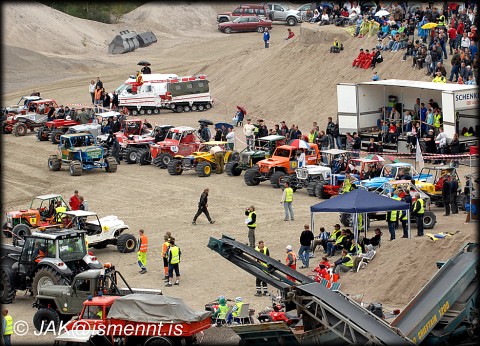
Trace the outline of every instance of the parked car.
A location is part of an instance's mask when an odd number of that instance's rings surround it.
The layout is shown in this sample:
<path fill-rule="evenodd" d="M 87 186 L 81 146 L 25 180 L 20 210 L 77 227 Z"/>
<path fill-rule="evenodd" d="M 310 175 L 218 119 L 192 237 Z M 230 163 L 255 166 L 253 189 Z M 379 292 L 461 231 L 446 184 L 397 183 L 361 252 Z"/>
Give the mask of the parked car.
<path fill-rule="evenodd" d="M 261 18 L 267 19 L 268 13 L 268 9 L 265 5 L 261 4 L 243 4 L 238 7 L 232 12 L 224 12 L 217 15 L 217 22 L 220 23 L 232 21 L 237 18 L 244 16 L 257 16 Z"/>
<path fill-rule="evenodd" d="M 287 5 L 276 3 L 267 3 L 268 9 L 269 18 L 273 21 L 281 21 L 285 23 L 289 26 L 293 26 L 303 21 L 301 15 L 299 11 L 295 9 L 289 9 Z"/>
<path fill-rule="evenodd" d="M 218 26 L 218 30 L 227 34 L 229 34 L 232 32 L 239 32 L 256 31 L 260 33 L 264 32 L 265 28 L 272 29 L 272 21 L 270 20 L 262 19 L 256 16 L 246 16 L 237 18 L 232 21 L 220 23 Z"/>

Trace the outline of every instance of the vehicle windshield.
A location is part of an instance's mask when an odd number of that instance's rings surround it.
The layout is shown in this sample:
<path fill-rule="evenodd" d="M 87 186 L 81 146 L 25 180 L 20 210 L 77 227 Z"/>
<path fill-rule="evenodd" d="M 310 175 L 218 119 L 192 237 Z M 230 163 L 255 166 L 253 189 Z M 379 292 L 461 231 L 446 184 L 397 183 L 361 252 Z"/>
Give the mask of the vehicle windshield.
<path fill-rule="evenodd" d="M 290 157 L 291 151 L 287 149 L 281 149 L 277 148 L 274 155 L 277 156 L 286 157 L 286 158 Z"/>
<path fill-rule="evenodd" d="M 115 91 L 118 93 L 116 94 L 120 94 L 124 91 L 129 88 L 131 89 L 131 85 L 129 84 L 124 84 L 120 85 Z"/>
<path fill-rule="evenodd" d="M 180 141 L 180 140 L 182 136 L 182 134 L 178 132 L 175 132 L 169 131 L 167 134 L 166 138 L 169 139 L 176 140 Z"/>
<path fill-rule="evenodd" d="M 58 240 L 59 252 L 59 256 L 63 261 L 68 262 L 66 261 L 81 260 L 86 254 L 85 240 L 83 236 L 78 236 L 80 237 L 76 237 L 61 239 Z"/>

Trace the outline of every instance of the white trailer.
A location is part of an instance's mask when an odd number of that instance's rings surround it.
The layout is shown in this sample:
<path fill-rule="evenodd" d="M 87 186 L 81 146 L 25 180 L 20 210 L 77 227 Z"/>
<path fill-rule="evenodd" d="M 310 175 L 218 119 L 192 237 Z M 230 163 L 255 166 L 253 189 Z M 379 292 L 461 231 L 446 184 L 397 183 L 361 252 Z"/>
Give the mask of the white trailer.
<path fill-rule="evenodd" d="M 161 109 L 170 109 L 176 112 L 202 111 L 211 108 L 214 104 L 209 92 L 209 82 L 205 75 L 189 76 L 180 77 L 175 74 L 142 74 L 142 80 L 139 84 L 133 75 L 115 90 L 118 94 L 120 107 L 126 107 L 132 115 L 143 114 L 158 114 Z"/>
<path fill-rule="evenodd" d="M 348 132 L 357 132 L 361 137 L 366 139 L 379 133 L 378 124 L 378 119 L 382 118 L 382 107 L 391 107 L 393 102 L 400 105 L 402 115 L 408 110 L 412 111 L 418 97 L 427 106 L 430 99 L 436 102 L 442 110 L 444 131 L 451 140 L 454 133 L 458 133 L 460 141 L 467 150 L 470 145 L 477 145 L 478 137 L 462 137 L 459 132 L 464 128 L 474 127 L 475 133 L 479 133 L 479 121 L 480 96 L 477 86 L 405 80 L 396 80 L 392 79 L 372 82 L 350 83 L 337 83 L 337 100 L 338 110 L 337 114 L 340 134 L 344 135 Z M 398 145 L 395 149 L 399 152 L 408 152 L 406 145 L 406 138 L 400 137 Z"/>

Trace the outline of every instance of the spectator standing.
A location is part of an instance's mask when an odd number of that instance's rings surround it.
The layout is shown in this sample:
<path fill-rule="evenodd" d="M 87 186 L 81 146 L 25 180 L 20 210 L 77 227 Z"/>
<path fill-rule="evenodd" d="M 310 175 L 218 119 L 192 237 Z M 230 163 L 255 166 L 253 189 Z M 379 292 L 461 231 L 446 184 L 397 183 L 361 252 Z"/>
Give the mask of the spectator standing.
<path fill-rule="evenodd" d="M 102 112 L 101 108 L 102 102 L 101 98 L 102 96 L 102 91 L 101 87 L 97 84 L 94 94 L 94 95 L 95 113 L 100 113 Z"/>
<path fill-rule="evenodd" d="M 245 221 L 246 224 L 248 229 L 248 234 L 249 246 L 253 248 L 255 247 L 255 231 L 257 224 L 257 220 L 255 208 L 252 204 L 250 207 L 245 210 L 245 216 L 247 216 L 247 218 Z"/>
<path fill-rule="evenodd" d="M 310 249 L 311 249 L 312 242 L 314 239 L 314 235 L 312 231 L 310 229 L 308 224 L 304 224 L 304 229 L 302 232 L 300 236 L 300 249 L 298 254 L 300 258 L 302 261 L 303 265 L 300 269 L 309 268 Z"/>
<path fill-rule="evenodd" d="M 103 108 L 105 109 L 110 110 L 111 106 L 111 101 L 110 94 L 105 92 L 103 102 L 102 100 L 103 104 Z"/>
<path fill-rule="evenodd" d="M 326 133 L 328 137 L 328 142 L 330 150 L 331 149 L 335 148 L 334 136 L 333 136 L 335 129 L 335 125 L 333 121 L 332 117 L 328 117 L 328 121 L 326 129 Z"/>
<path fill-rule="evenodd" d="M 172 287 L 173 276 L 173 272 L 175 271 L 175 282 L 173 285 L 179 285 L 180 276 L 179 265 L 181 257 L 181 251 L 179 247 L 175 243 L 175 239 L 170 237 L 169 241 L 170 245 L 168 249 L 167 255 L 168 267 L 168 283 L 164 286 L 168 287 Z"/>
<path fill-rule="evenodd" d="M 163 260 L 164 270 L 164 280 L 168 282 L 169 278 L 168 265 L 168 250 L 170 246 L 170 242 L 169 241 L 171 237 L 172 239 L 171 232 L 167 231 L 165 235 L 164 236 L 164 242 L 162 245 L 162 251 L 161 255 Z"/>
<path fill-rule="evenodd" d="M 2 322 L 3 337 L 4 345 L 6 346 L 10 346 L 11 344 L 11 335 L 13 334 L 14 330 L 13 321 L 12 317 L 8 314 L 8 309 L 4 308 L 3 307 L 2 314 L 3 315 Z"/>
<path fill-rule="evenodd" d="M 71 196 L 69 200 L 69 205 L 72 211 L 73 210 L 79 210 L 80 205 L 81 203 L 79 194 L 78 190 L 75 190 L 74 193 L 75 194 Z"/>
<path fill-rule="evenodd" d="M 288 182 L 285 182 L 284 187 L 285 187 L 282 194 L 282 199 L 281 203 L 283 203 L 284 208 L 285 212 L 285 216 L 284 221 L 288 221 L 290 217 L 291 221 L 294 221 L 294 215 L 292 203 L 293 203 L 293 190 L 290 186 Z"/>
<path fill-rule="evenodd" d="M 141 270 L 140 269 L 140 274 L 145 274 L 147 271 L 146 267 L 147 261 L 148 239 L 148 237 L 144 234 L 144 230 L 140 229 L 139 231 L 138 248 L 139 249 L 137 253 L 138 265 L 140 266 Z"/>
<path fill-rule="evenodd" d="M 451 196 L 451 214 L 457 214 L 458 212 L 458 203 L 457 199 L 458 193 L 458 182 L 454 175 L 450 180 L 451 190 L 450 194 Z"/>
<path fill-rule="evenodd" d="M 232 127 L 230 127 L 228 128 L 228 132 L 226 135 L 227 146 L 229 150 L 234 150 L 235 139 L 235 135 L 234 131 Z"/>
<path fill-rule="evenodd" d="M 261 280 L 257 277 L 256 280 L 256 291 L 255 296 L 261 296 L 262 294 L 262 287 L 263 289 L 263 295 L 265 296 L 269 296 L 268 290 L 267 287 L 267 283 Z M 258 242 L 258 246 L 254 249 L 257 251 L 267 256 L 271 256 L 268 248 L 264 245 L 264 242 L 265 241 L 261 240 Z M 261 264 L 267 268 L 267 264 L 261 261 L 257 261 Z"/>
<path fill-rule="evenodd" d="M 448 31 L 447 30 L 449 46 L 450 50 L 450 54 L 453 54 L 453 49 L 457 48 L 457 43 L 456 38 L 457 34 L 457 30 L 454 26 L 450 25 Z"/>
<path fill-rule="evenodd" d="M 359 157 L 359 153 L 361 148 L 361 140 L 357 133 L 358 132 L 354 132 L 353 134 L 353 138 L 352 149 L 355 153 L 351 156 L 358 157 Z"/>
<path fill-rule="evenodd" d="M 270 40 L 270 34 L 267 28 L 265 28 L 264 31 L 263 35 L 263 39 L 265 47 L 265 48 L 269 48 Z"/>
<path fill-rule="evenodd" d="M 445 175 L 445 179 L 442 188 L 442 195 L 445 208 L 445 212 L 444 216 L 449 216 L 450 214 L 451 193 L 451 188 L 450 175 L 446 174 L 448 175 Z"/>
<path fill-rule="evenodd" d="M 103 88 L 103 83 L 100 79 L 100 77 L 97 77 L 97 81 L 95 87 L 96 88 L 104 89 Z"/>
<path fill-rule="evenodd" d="M 119 108 L 119 104 L 118 93 L 115 91 L 113 91 L 112 94 L 111 106 L 112 110 L 117 110 Z"/>
<path fill-rule="evenodd" d="M 86 111 L 84 107 L 82 107 L 81 110 L 82 111 L 78 113 L 77 118 L 79 123 L 82 124 L 87 124 L 89 122 L 90 118 Z"/>
<path fill-rule="evenodd" d="M 247 119 L 247 124 L 244 125 L 243 130 L 244 134 L 246 138 L 246 143 L 249 150 L 253 150 L 254 138 L 255 125 L 251 124 L 251 119 Z"/>
<path fill-rule="evenodd" d="M 94 103 L 95 97 L 94 99 L 96 86 L 94 79 L 93 81 L 92 79 L 89 86 L 89 90 L 91 97 L 92 104 L 94 104 Z"/>
<path fill-rule="evenodd" d="M 386 218 L 390 235 L 390 241 L 395 240 L 395 230 L 397 222 L 398 215 L 398 211 L 395 210 L 387 212 Z"/>
<path fill-rule="evenodd" d="M 208 220 L 210 224 L 216 223 L 215 222 L 215 221 L 211 219 L 208 209 L 208 198 L 209 190 L 207 187 L 202 193 L 199 200 L 197 213 L 195 215 L 192 222 L 192 225 L 196 225 L 196 221 L 200 214 L 204 213 Z"/>
<path fill-rule="evenodd" d="M 88 211 L 88 203 L 84 198 L 83 196 L 79 196 L 80 203 L 79 210 L 81 210 Z"/>
<path fill-rule="evenodd" d="M 471 43 L 469 38 L 468 37 L 466 32 L 464 32 L 462 37 L 460 41 L 460 47 L 463 51 L 465 48 L 469 49 Z"/>

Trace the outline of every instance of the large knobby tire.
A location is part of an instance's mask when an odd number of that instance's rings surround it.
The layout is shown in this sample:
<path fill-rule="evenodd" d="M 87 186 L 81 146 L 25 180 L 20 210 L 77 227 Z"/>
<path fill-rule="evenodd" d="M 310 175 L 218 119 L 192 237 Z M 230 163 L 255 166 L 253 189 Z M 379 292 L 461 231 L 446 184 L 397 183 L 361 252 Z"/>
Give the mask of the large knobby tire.
<path fill-rule="evenodd" d="M 167 168 L 169 163 L 173 158 L 173 156 L 169 153 L 162 153 L 156 158 L 157 164 L 157 166 L 161 168 Z"/>
<path fill-rule="evenodd" d="M 340 223 L 346 227 L 351 227 L 352 225 L 352 215 L 349 213 L 341 213 L 340 216 Z"/>
<path fill-rule="evenodd" d="M 23 123 L 19 123 L 19 122 L 15 124 L 12 129 L 12 133 L 16 136 L 25 136 L 28 130 L 27 125 Z"/>
<path fill-rule="evenodd" d="M 60 318 L 57 312 L 50 308 L 40 308 L 35 314 L 33 318 L 33 323 L 37 331 L 41 332 L 46 331 L 52 331 L 51 326 L 52 322 L 56 331 L 60 324 Z"/>
<path fill-rule="evenodd" d="M 318 181 L 313 181 L 308 183 L 306 188 L 309 196 L 316 196 L 316 187 L 318 183 Z"/>
<path fill-rule="evenodd" d="M 32 292 L 35 298 L 38 293 L 39 288 L 40 290 L 41 285 L 67 285 L 68 281 L 52 268 L 50 267 L 43 267 L 35 273 L 32 285 Z"/>
<path fill-rule="evenodd" d="M 0 285 L 0 304 L 8 304 L 12 303 L 15 299 L 16 293 L 13 283 L 13 276 L 12 269 L 3 265 L 0 270 L 0 278 L 1 276 Z"/>
<path fill-rule="evenodd" d="M 236 162 L 228 162 L 225 166 L 225 170 L 228 176 L 237 176 L 241 175 L 242 171 L 243 170 L 238 167 L 240 163 Z"/>
<path fill-rule="evenodd" d="M 254 167 L 247 170 L 246 171 L 244 175 L 244 182 L 245 182 L 247 186 L 254 186 L 259 185 L 260 181 L 260 174 L 259 169 Z"/>
<path fill-rule="evenodd" d="M 22 239 L 26 236 L 31 235 L 31 230 L 29 226 L 25 224 L 18 224 L 12 228 L 12 234 L 18 238 Z"/>
<path fill-rule="evenodd" d="M 143 345 L 144 346 L 173 346 L 175 345 L 173 341 L 170 338 L 162 336 L 154 336 L 149 338 L 148 338 Z"/>
<path fill-rule="evenodd" d="M 140 149 L 137 154 L 136 162 L 141 165 L 147 165 L 151 164 L 151 155 L 150 150 L 146 149 Z"/>
<path fill-rule="evenodd" d="M 5 123 L 3 123 L 2 126 L 2 133 L 4 134 L 8 134 L 12 132 L 12 131 L 8 129 L 8 125 Z"/>
<path fill-rule="evenodd" d="M 39 131 L 38 129 L 36 136 L 37 134 L 37 139 L 40 141 L 47 141 L 49 138 L 49 130 L 47 129 L 40 129 Z"/>
<path fill-rule="evenodd" d="M 49 157 L 48 162 L 48 166 L 50 171 L 59 171 L 61 167 L 62 163 L 62 161 L 56 156 L 58 155 L 53 155 Z"/>
<path fill-rule="evenodd" d="M 126 162 L 126 163 L 131 164 L 136 163 L 136 159 L 138 152 L 138 151 L 136 148 L 132 147 L 128 148 L 127 148 L 124 154 L 124 158 Z"/>
<path fill-rule="evenodd" d="M 106 163 L 106 167 L 105 168 L 106 172 L 110 173 L 114 173 L 117 171 L 118 165 L 116 160 L 114 157 L 110 156 L 105 159 Z"/>
<path fill-rule="evenodd" d="M 318 198 L 323 199 L 329 199 L 330 197 L 330 195 L 329 194 L 325 192 L 324 183 L 322 182 L 318 182 L 316 186 L 315 193 Z"/>
<path fill-rule="evenodd" d="M 76 160 L 71 162 L 70 161 L 69 169 L 70 175 L 73 176 L 81 176 L 82 172 L 82 165 L 80 161 Z"/>
<path fill-rule="evenodd" d="M 285 174 L 286 173 L 279 171 L 272 173 L 271 177 L 270 178 L 270 182 L 273 188 L 278 188 L 280 187 L 280 182 L 283 176 L 284 178 Z"/>
<path fill-rule="evenodd" d="M 137 241 L 135 237 L 131 234 L 121 234 L 117 239 L 117 250 L 121 253 L 130 253 L 135 251 L 137 245 Z"/>
<path fill-rule="evenodd" d="M 238 162 L 240 159 L 240 153 L 236 151 L 232 151 L 229 156 L 228 158 L 228 162 Z"/>
<path fill-rule="evenodd" d="M 55 130 L 51 132 L 50 137 L 50 142 L 53 144 L 59 144 L 60 142 L 60 138 L 63 134 L 64 133 L 60 130 Z"/>
<path fill-rule="evenodd" d="M 423 221 L 424 225 L 424 229 L 433 229 L 436 223 L 436 216 L 433 212 L 429 211 L 425 211 L 424 214 Z"/>
<path fill-rule="evenodd" d="M 195 170 L 198 176 L 201 177 L 207 177 L 211 175 L 212 170 L 212 166 L 209 162 L 203 161 L 204 162 L 200 162 L 196 165 Z"/>
<path fill-rule="evenodd" d="M 167 169 L 169 174 L 172 175 L 179 175 L 183 173 L 182 164 L 181 166 L 181 161 L 176 159 L 172 159 L 168 164 Z"/>

